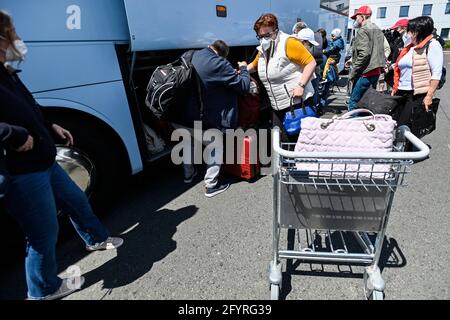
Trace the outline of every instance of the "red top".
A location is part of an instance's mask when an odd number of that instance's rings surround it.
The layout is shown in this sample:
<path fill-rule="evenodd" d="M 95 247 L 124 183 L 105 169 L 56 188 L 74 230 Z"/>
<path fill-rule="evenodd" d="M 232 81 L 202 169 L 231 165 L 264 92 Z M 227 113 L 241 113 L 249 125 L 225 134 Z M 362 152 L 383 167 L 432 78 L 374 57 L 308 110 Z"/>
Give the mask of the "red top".
<path fill-rule="evenodd" d="M 381 75 L 382 71 L 382 68 L 376 68 L 374 69 L 363 74 L 362 73 L 362 77 L 368 77 Z"/>

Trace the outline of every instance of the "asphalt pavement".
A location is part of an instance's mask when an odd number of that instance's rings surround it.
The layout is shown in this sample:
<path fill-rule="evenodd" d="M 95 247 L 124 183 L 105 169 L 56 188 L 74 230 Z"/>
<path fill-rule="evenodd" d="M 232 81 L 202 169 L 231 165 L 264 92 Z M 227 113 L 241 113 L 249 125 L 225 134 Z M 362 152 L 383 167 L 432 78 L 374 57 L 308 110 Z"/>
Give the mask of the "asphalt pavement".
<path fill-rule="evenodd" d="M 244 182 L 234 183 L 227 192 L 210 199 L 205 197 L 201 176 L 191 185 L 183 184 L 181 168 L 162 163 L 158 169 L 134 178 L 123 189 L 123 195 L 114 201 L 113 209 L 101 218 L 112 233 L 123 237 L 126 243 L 116 251 L 86 252 L 81 241 L 76 237 L 59 245 L 57 251 L 61 276 L 67 275 L 65 270 L 72 265 L 78 266 L 87 279 L 82 290 L 65 299 L 87 299 L 133 299 L 266 299 L 270 297 L 268 278 L 268 266 L 272 253 L 272 178 L 267 175 L 252 183 Z M 382 274 L 386 282 L 385 298 L 389 300 L 402 299 L 450 299 L 450 161 L 450 81 L 437 95 L 441 98 L 436 131 L 423 139 L 432 149 L 430 159 L 413 165 L 407 187 L 399 189 L 395 197 L 381 261 Z M 363 267 L 296 263 L 284 272 L 282 297 L 289 300 L 330 299 L 364 299 L 363 282 Z M 0 299 L 24 299 L 26 294 L 22 261 L 6 261 L 2 259 L 0 278 Z M 445 54 L 445 64 L 450 69 L 450 54 Z M 338 94 L 337 99 L 345 99 Z"/>

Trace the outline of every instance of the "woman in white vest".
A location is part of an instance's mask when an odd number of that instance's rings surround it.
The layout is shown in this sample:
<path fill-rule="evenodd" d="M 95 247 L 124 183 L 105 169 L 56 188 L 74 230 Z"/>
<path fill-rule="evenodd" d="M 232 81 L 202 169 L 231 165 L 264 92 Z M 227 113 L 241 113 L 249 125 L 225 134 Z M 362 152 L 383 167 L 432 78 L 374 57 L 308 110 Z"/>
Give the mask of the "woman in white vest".
<path fill-rule="evenodd" d="M 314 77 L 316 63 L 313 57 L 308 50 L 304 47 L 299 39 L 294 36 L 289 35 L 279 30 L 277 18 L 272 14 L 264 14 L 255 23 L 254 28 L 261 45 L 257 47 L 258 53 L 254 61 L 247 66 L 249 72 L 258 72 L 259 77 L 266 89 L 273 109 L 273 126 L 277 126 L 283 129 L 283 122 L 286 112 L 289 111 L 291 97 L 294 97 L 294 108 L 301 108 L 302 98 L 306 105 L 312 106 L 313 102 L 314 90 L 310 80 Z M 296 137 L 288 137 L 286 133 L 282 131 L 282 139 L 285 141 L 292 140 L 296 141 Z"/>
<path fill-rule="evenodd" d="M 427 16 L 422 16 L 408 21 L 407 34 L 404 38 L 404 43 L 405 47 L 400 53 L 394 68 L 394 83 L 392 95 L 395 95 L 404 97 L 404 102 L 399 108 L 395 116 L 399 125 L 406 125 L 410 127 L 413 133 L 420 136 L 420 132 L 416 131 L 413 119 L 424 116 L 429 110 L 443 74 L 443 65 L 444 61 L 443 50 L 440 44 L 433 36 L 434 23 L 432 18 Z"/>

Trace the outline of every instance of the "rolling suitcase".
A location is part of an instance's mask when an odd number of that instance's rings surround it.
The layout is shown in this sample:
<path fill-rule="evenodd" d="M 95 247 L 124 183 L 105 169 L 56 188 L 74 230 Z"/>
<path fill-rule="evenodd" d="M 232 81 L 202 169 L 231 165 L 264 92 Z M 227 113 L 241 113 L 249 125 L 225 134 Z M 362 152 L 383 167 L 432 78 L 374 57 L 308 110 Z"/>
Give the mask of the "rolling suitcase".
<path fill-rule="evenodd" d="M 250 89 L 250 93 L 245 93 L 240 95 L 238 103 L 239 103 L 238 126 L 244 128 L 248 128 L 253 127 L 257 124 L 259 120 L 260 108 L 260 99 L 258 86 L 256 81 L 252 78 Z"/>
<path fill-rule="evenodd" d="M 235 160 L 233 164 L 224 164 L 224 172 L 232 176 L 246 180 L 250 180 L 258 176 L 260 172 L 260 166 L 258 157 L 257 152 L 257 140 L 255 136 L 246 136 L 243 141 L 242 146 L 241 161 L 236 161 L 237 156 L 237 152 L 235 152 Z M 256 159 L 256 163 L 251 164 L 251 157 L 252 145 L 256 153 L 254 156 Z"/>

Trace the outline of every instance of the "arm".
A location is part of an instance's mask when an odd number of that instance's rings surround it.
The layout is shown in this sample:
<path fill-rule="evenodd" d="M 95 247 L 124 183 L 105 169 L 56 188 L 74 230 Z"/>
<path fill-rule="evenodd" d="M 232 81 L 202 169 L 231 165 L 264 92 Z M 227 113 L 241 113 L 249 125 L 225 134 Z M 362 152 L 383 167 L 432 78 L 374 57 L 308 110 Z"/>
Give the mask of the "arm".
<path fill-rule="evenodd" d="M 328 56 L 332 54 L 336 51 L 335 42 L 331 42 L 331 44 L 327 47 L 329 48 L 324 49 L 323 52 L 326 56 Z"/>
<path fill-rule="evenodd" d="M 287 45 L 286 52 L 287 56 L 290 61 L 301 66 L 303 70 L 301 78 L 299 79 L 299 83 L 305 85 L 310 81 L 314 74 L 316 66 L 316 62 L 313 57 L 305 47 L 301 44 L 299 40 L 291 38 L 287 40 Z M 304 88 L 299 85 L 299 86 L 294 89 L 293 97 L 299 97 L 303 96 Z"/>
<path fill-rule="evenodd" d="M 387 40 L 385 36 L 384 38 L 384 51 L 386 60 L 390 55 L 391 53 L 391 48 L 388 41 Z"/>
<path fill-rule="evenodd" d="M 26 129 L 22 127 L 11 125 L 1 122 L 0 125 L 0 147 L 20 151 L 27 151 L 30 144 L 32 148 L 33 141 L 32 143 L 33 138 L 31 137 Z M 27 148 L 23 148 L 25 144 Z"/>
<path fill-rule="evenodd" d="M 356 53 L 352 58 L 353 70 L 350 79 L 353 79 L 362 73 L 367 66 L 370 60 L 371 47 L 368 45 L 370 40 L 369 36 L 366 30 L 360 29 L 354 44 L 354 49 Z"/>
<path fill-rule="evenodd" d="M 442 70 L 444 61 L 442 48 L 437 41 L 433 41 L 430 45 L 428 54 L 427 58 L 430 66 L 432 77 L 431 75 L 430 87 L 424 100 L 425 109 L 428 111 L 432 103 L 432 100 L 439 84 L 442 74 Z"/>
<path fill-rule="evenodd" d="M 246 63 L 239 63 L 239 73 L 234 69 L 229 62 L 224 61 L 224 65 L 222 67 L 222 73 L 221 78 L 226 86 L 238 92 L 248 92 L 250 89 L 250 77 L 247 68 L 248 67 Z"/>
<path fill-rule="evenodd" d="M 344 50 L 345 46 L 344 42 L 342 38 L 339 39 L 334 41 L 333 41 L 330 46 L 326 49 L 324 50 L 324 54 L 328 56 L 332 55 L 336 55 L 340 53 L 340 51 Z"/>
<path fill-rule="evenodd" d="M 258 61 L 260 57 L 260 53 L 259 51 L 255 58 L 247 67 L 247 71 L 251 74 L 257 72 L 258 65 Z"/>

